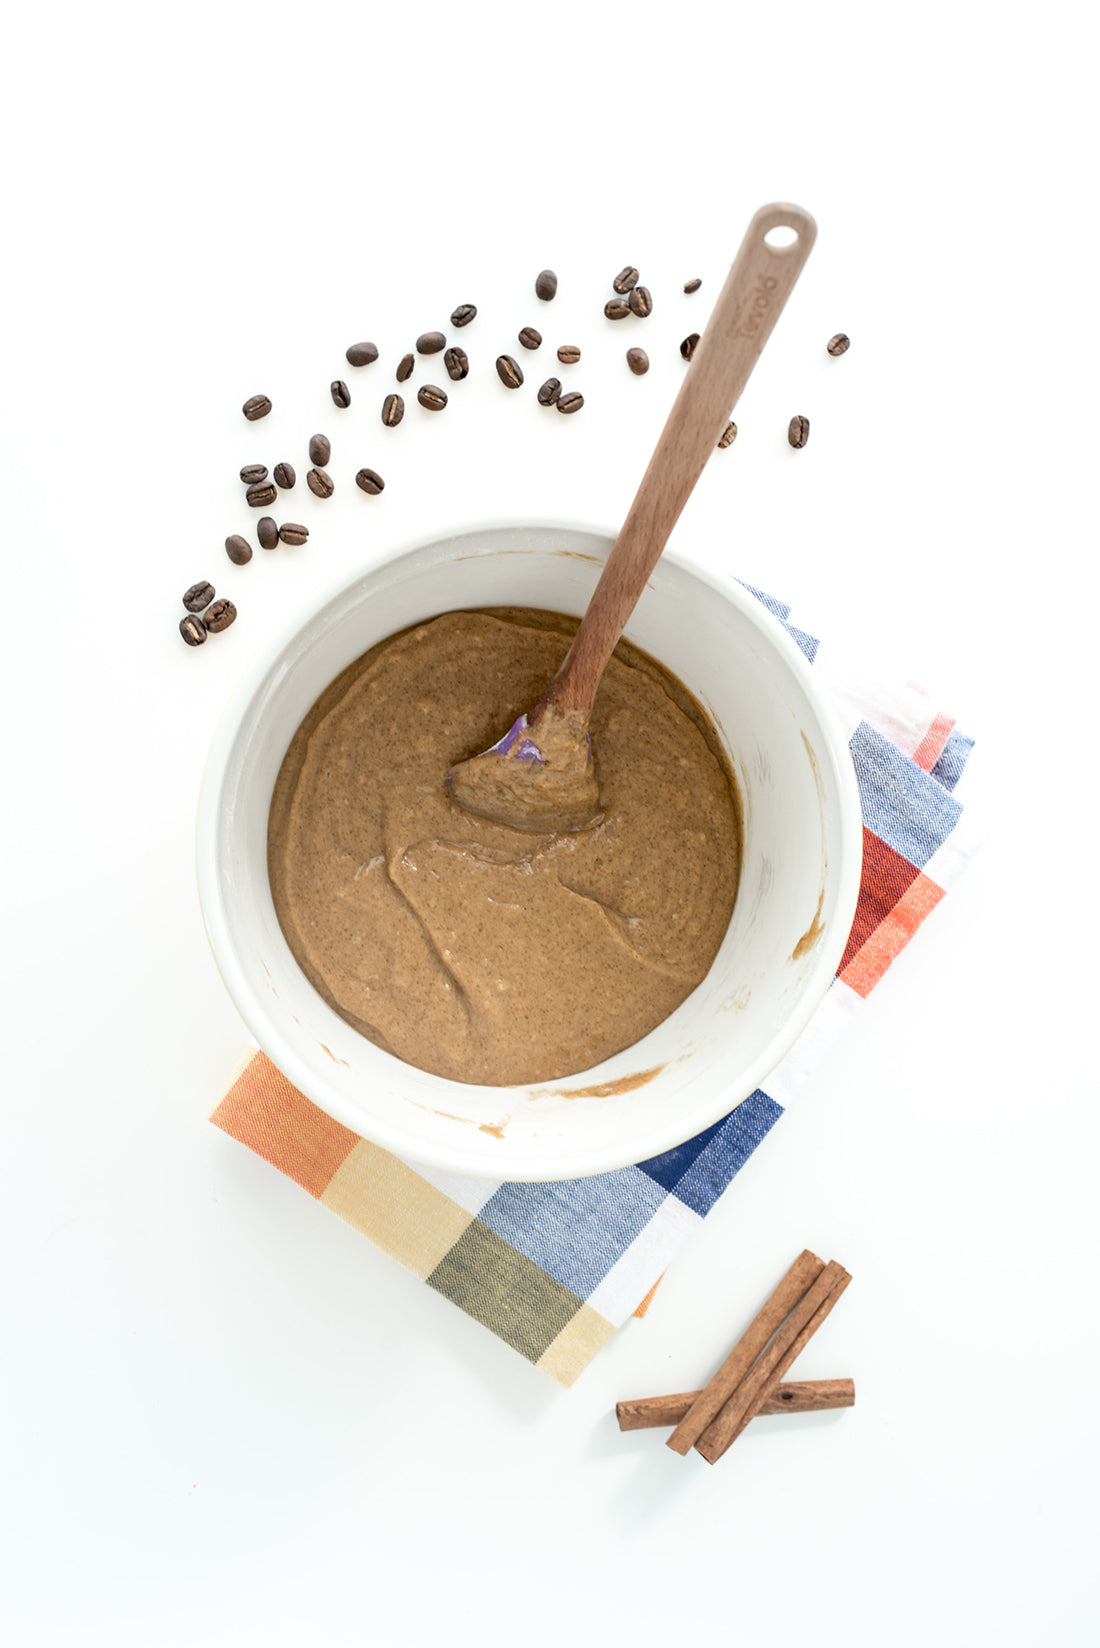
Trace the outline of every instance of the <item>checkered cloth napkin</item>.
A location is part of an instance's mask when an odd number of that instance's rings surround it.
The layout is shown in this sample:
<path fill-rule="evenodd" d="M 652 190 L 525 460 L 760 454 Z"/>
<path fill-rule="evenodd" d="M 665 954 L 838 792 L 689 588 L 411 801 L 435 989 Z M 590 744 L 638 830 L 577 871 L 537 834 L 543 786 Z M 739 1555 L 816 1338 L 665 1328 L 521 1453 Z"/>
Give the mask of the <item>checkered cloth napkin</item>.
<path fill-rule="evenodd" d="M 726 1118 L 677 1148 L 628 1168 L 578 1180 L 543 1183 L 496 1182 L 410 1165 L 332 1120 L 289 1083 L 262 1052 L 251 1052 L 211 1115 L 212 1122 L 261 1156 L 562 1385 L 570 1385 L 624 1320 L 644 1312 L 665 1269 L 790 1103 L 801 1084 L 968 862 L 978 843 L 954 791 L 973 745 L 920 686 L 863 682 L 831 659 L 826 645 L 790 622 L 790 608 L 755 589 L 752 593 L 784 624 L 823 682 L 848 735 L 862 802 L 864 854 L 861 889 L 852 932 L 834 981 L 801 1038 L 768 1079 Z"/>

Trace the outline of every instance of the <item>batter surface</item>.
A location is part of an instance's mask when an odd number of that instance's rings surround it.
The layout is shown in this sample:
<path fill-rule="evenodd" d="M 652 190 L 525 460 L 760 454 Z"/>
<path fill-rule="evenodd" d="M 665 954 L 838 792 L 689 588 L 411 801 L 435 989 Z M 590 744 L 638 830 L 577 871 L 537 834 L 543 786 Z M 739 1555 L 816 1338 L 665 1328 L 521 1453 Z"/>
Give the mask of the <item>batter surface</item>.
<path fill-rule="evenodd" d="M 363 1035 L 410 1064 L 455 1080 L 498 1085 L 544 1082 L 584 1070 L 637 1041 L 668 1016 L 705 976 L 723 938 L 734 903 L 741 861 L 737 792 L 712 727 L 686 689 L 645 654 L 621 641 L 603 677 L 591 723 L 601 810 L 584 830 L 533 835 L 471 816 L 448 798 L 443 778 L 451 765 L 492 745 L 546 686 L 566 654 L 577 620 L 524 608 L 446 614 L 383 641 L 342 673 L 314 705 L 290 745 L 276 783 L 269 821 L 269 876 L 279 921 L 298 963 L 328 1003 Z"/>

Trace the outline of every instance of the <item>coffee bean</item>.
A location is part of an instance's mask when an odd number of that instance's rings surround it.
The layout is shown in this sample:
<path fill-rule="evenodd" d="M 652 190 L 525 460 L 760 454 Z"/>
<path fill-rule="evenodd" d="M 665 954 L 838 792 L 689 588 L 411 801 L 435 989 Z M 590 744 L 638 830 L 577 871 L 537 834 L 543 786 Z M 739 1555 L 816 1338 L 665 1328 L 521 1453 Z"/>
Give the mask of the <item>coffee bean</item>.
<path fill-rule="evenodd" d="M 460 381 L 467 376 L 469 368 L 468 356 L 464 350 L 457 346 L 452 346 L 444 353 L 444 363 L 449 377 L 454 381 Z"/>
<path fill-rule="evenodd" d="M 369 468 L 362 468 L 357 473 L 355 479 L 357 486 L 366 493 L 370 495 L 378 495 L 384 488 L 384 481 L 376 472 Z"/>
<path fill-rule="evenodd" d="M 535 293 L 542 301 L 551 301 L 556 295 L 558 281 L 555 271 L 546 268 L 538 274 L 535 283 Z"/>
<path fill-rule="evenodd" d="M 534 327 L 523 327 L 518 334 L 518 340 L 523 347 L 529 350 L 537 350 L 541 345 L 543 340 L 541 335 Z"/>
<path fill-rule="evenodd" d="M 383 424 L 389 427 L 394 427 L 400 423 L 404 415 L 404 400 L 399 394 L 391 393 L 385 397 L 382 408 L 381 416 Z"/>
<path fill-rule="evenodd" d="M 405 382 L 412 374 L 415 363 L 415 356 L 411 353 L 406 353 L 400 361 L 396 370 L 396 380 L 400 383 Z"/>
<path fill-rule="evenodd" d="M 476 317 L 477 309 L 474 304 L 460 304 L 452 313 L 450 318 L 451 324 L 457 328 L 465 327 Z"/>
<path fill-rule="evenodd" d="M 443 333 L 438 331 L 432 331 L 420 335 L 416 342 L 416 348 L 419 353 L 426 355 L 440 352 L 446 347 L 446 339 Z"/>
<path fill-rule="evenodd" d="M 311 437 L 308 450 L 311 462 L 318 467 L 325 467 L 329 462 L 331 455 L 331 444 L 328 438 L 323 434 L 318 433 Z"/>
<path fill-rule="evenodd" d="M 260 482 L 266 479 L 268 474 L 267 466 L 260 464 L 251 464 L 240 468 L 240 480 L 248 485 Z"/>
<path fill-rule="evenodd" d="M 236 620 L 237 610 L 233 602 L 223 598 L 213 602 L 203 615 L 202 620 L 205 629 L 210 633 L 218 633 L 226 629 Z"/>
<path fill-rule="evenodd" d="M 727 423 L 726 427 L 719 439 L 717 443 L 718 449 L 725 449 L 731 446 L 737 435 L 737 424 L 731 421 Z"/>
<path fill-rule="evenodd" d="M 265 550 L 273 550 L 279 542 L 279 529 L 274 519 L 269 516 L 264 516 L 257 522 L 257 536 L 260 546 Z"/>
<path fill-rule="evenodd" d="M 316 496 L 323 499 L 331 497 L 334 490 L 334 484 L 331 477 L 325 469 L 316 467 L 307 472 L 306 481 L 311 492 Z"/>
<path fill-rule="evenodd" d="M 378 348 L 373 342 L 364 341 L 350 345 L 346 352 L 346 358 L 349 364 L 355 367 L 360 367 L 375 362 L 378 357 Z"/>
<path fill-rule="evenodd" d="M 551 377 L 538 390 L 537 397 L 540 404 L 544 406 L 551 406 L 557 403 L 561 390 L 561 383 L 559 379 Z"/>
<path fill-rule="evenodd" d="M 182 601 L 185 608 L 189 613 L 199 613 L 214 599 L 216 593 L 213 585 L 206 581 L 201 581 L 189 587 L 182 597 Z"/>
<path fill-rule="evenodd" d="M 572 391 L 559 395 L 555 403 L 556 407 L 559 412 L 566 414 L 574 413 L 584 406 L 584 396 L 578 392 Z"/>
<path fill-rule="evenodd" d="M 448 398 L 445 391 L 435 385 L 424 385 L 419 389 L 417 397 L 419 404 L 428 410 L 436 411 L 444 409 L 447 404 Z"/>
<path fill-rule="evenodd" d="M 334 380 L 330 385 L 330 392 L 334 405 L 341 409 L 349 408 L 351 399 L 348 387 L 342 380 Z"/>
<path fill-rule="evenodd" d="M 650 291 L 647 287 L 639 285 L 634 287 L 629 294 L 629 307 L 632 313 L 641 318 L 647 317 L 652 311 L 652 299 Z"/>
<path fill-rule="evenodd" d="M 850 339 L 845 333 L 838 333 L 832 337 L 827 345 L 827 351 L 832 356 L 839 356 L 846 352 L 850 346 Z"/>
<path fill-rule="evenodd" d="M 257 508 L 265 507 L 273 503 L 277 496 L 277 487 L 270 480 L 248 486 L 245 494 L 246 500 L 250 507 Z"/>
<path fill-rule="evenodd" d="M 228 537 L 225 541 L 225 550 L 230 561 L 237 565 L 247 564 L 251 559 L 253 554 L 252 547 L 244 537 L 235 534 Z M 258 525 L 262 525 L 262 520 Z"/>
<path fill-rule="evenodd" d="M 581 359 L 581 349 L 575 345 L 564 345 L 557 349 L 557 359 L 564 364 L 575 364 Z"/>
<path fill-rule="evenodd" d="M 700 340 L 700 334 L 696 333 L 692 333 L 681 342 L 680 347 L 680 352 L 684 360 L 690 362 L 693 357 L 697 346 Z"/>
<path fill-rule="evenodd" d="M 649 358 L 645 350 L 639 347 L 632 347 L 626 351 L 626 359 L 631 372 L 636 375 L 644 375 L 649 369 Z"/>
<path fill-rule="evenodd" d="M 795 415 L 790 421 L 788 429 L 788 441 L 792 448 L 800 449 L 806 445 L 808 441 L 810 427 L 808 419 L 801 415 Z"/>
<path fill-rule="evenodd" d="M 622 297 L 609 300 L 604 306 L 604 315 L 611 320 L 620 320 L 628 317 L 631 312 L 628 301 Z"/>
<path fill-rule="evenodd" d="M 197 646 L 206 641 L 207 633 L 201 619 L 196 616 L 188 616 L 180 620 L 179 627 L 180 633 L 186 643 L 191 646 Z"/>
<path fill-rule="evenodd" d="M 683 290 L 687 294 L 691 294 L 698 290 L 701 286 L 702 282 L 700 278 L 693 278 L 685 283 Z"/>
<path fill-rule="evenodd" d="M 273 478 L 280 489 L 287 490 L 292 489 L 296 483 L 296 473 L 292 465 L 286 462 L 276 464 L 273 473 Z"/>
<path fill-rule="evenodd" d="M 255 421 L 268 415 L 272 409 L 272 403 L 268 396 L 260 394 L 250 397 L 243 405 L 242 410 L 245 418 L 251 421 Z"/>
<path fill-rule="evenodd" d="M 639 271 L 631 266 L 625 266 L 612 282 L 614 292 L 618 294 L 626 294 L 635 286 L 639 278 Z"/>
<path fill-rule="evenodd" d="M 515 389 L 522 385 L 524 378 L 522 370 L 513 358 L 505 354 L 498 357 L 495 363 L 498 375 L 502 383 L 510 389 Z"/>
<path fill-rule="evenodd" d="M 290 545 L 302 545 L 308 540 L 308 529 L 302 525 L 295 523 L 285 523 L 279 530 L 278 534 L 281 541 Z"/>

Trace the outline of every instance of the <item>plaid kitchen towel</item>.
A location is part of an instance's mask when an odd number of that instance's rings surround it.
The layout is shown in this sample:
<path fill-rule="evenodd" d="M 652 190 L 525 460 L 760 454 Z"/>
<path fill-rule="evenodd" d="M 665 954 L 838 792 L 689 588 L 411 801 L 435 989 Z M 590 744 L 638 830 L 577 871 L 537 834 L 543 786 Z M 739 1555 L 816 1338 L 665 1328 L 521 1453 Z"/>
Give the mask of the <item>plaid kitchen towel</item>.
<path fill-rule="evenodd" d="M 678 1148 L 631 1167 L 573 1181 L 542 1183 L 497 1182 L 412 1166 L 350 1131 L 314 1106 L 258 1050 L 250 1055 L 211 1115 L 215 1124 L 265 1159 L 562 1385 L 570 1385 L 624 1320 L 643 1313 L 665 1269 L 790 1103 L 802 1082 L 968 862 L 977 843 L 955 789 L 974 742 L 913 682 L 892 686 L 862 681 L 830 657 L 826 645 L 790 621 L 790 608 L 759 591 L 752 591 L 788 630 L 823 681 L 848 735 L 861 796 L 864 850 L 861 888 L 853 928 L 835 979 L 803 1035 L 767 1081 L 723 1120 Z"/>

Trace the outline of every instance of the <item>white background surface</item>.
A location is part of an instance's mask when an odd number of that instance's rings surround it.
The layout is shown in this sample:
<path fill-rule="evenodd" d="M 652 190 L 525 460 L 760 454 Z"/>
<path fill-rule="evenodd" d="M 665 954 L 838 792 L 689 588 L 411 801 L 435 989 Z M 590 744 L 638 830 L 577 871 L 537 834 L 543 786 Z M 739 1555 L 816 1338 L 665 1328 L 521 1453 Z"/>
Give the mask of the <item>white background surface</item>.
<path fill-rule="evenodd" d="M 740 1644 L 1082 1644 L 1095 1640 L 1085 1566 L 1096 1536 L 1094 934 L 1095 150 L 1081 6 L 790 4 L 770 6 L 454 8 L 44 6 L 8 19 L 4 102 L 4 851 L 0 1613 L 6 1643 L 114 1645 L 732 1640 Z M 192 883 L 194 797 L 216 717 L 252 649 L 367 550 L 461 520 L 525 512 L 620 520 L 680 377 L 679 338 L 700 327 L 753 208 L 791 198 L 817 215 L 819 244 L 738 411 L 739 441 L 710 463 L 677 533 L 681 546 L 792 601 L 807 625 L 875 641 L 898 672 L 926 681 L 980 741 L 961 797 L 987 816 L 989 842 L 667 1277 L 646 1320 L 626 1327 L 566 1393 L 204 1120 L 247 1039 L 208 954 Z M 845 1262 L 854 1284 L 795 1371 L 856 1378 L 853 1411 L 757 1423 L 716 1470 L 614 1427 L 615 1399 L 694 1386 L 707 1376 L 802 1245 Z M 477 302 L 469 379 L 434 420 L 414 404 L 397 432 L 376 417 L 399 354 L 461 301 Z M 235 472 L 287 456 L 301 477 L 287 516 L 310 526 L 310 544 L 229 566 L 221 540 L 254 527 Z M 194 652 L 176 634 L 181 590 L 204 576 L 240 606 L 235 627 Z M 538 409 L 533 394 L 559 341 L 579 342 L 585 410 L 571 420 Z M 611 276 L 629 260 L 655 294 L 652 318 L 614 327 L 600 315 Z M 491 362 L 526 322 L 547 334 L 521 397 L 500 388 Z M 304 491 L 306 438 L 330 432 L 338 496 L 322 505 Z M 344 369 L 343 348 L 366 335 L 384 350 L 372 369 Z M 549 263 L 562 279 L 553 307 L 533 300 L 533 275 Z M 239 405 L 258 390 L 276 402 L 266 423 L 246 425 Z M 647 379 L 629 378 L 621 355 L 635 341 L 654 359 Z M 810 445 L 792 454 L 784 434 L 792 412 L 811 418 Z M 350 485 L 364 462 L 386 475 L 376 501 Z M 335 413 L 326 386 L 349 380 L 354 405 Z M 823 349 L 838 328 L 854 340 L 839 362 Z"/>

